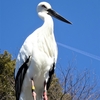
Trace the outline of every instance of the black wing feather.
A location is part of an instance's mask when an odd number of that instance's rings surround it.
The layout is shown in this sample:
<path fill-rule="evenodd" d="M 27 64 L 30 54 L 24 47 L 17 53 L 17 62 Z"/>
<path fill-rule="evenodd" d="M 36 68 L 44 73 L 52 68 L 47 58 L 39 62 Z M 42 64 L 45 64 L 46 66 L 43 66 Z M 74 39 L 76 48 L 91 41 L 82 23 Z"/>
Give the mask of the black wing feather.
<path fill-rule="evenodd" d="M 52 80 L 52 76 L 54 73 L 55 63 L 53 63 L 53 65 L 52 69 L 49 70 L 49 78 L 47 84 L 47 91 L 49 88 Z"/>
<path fill-rule="evenodd" d="M 20 95 L 23 82 L 25 75 L 27 71 L 28 67 L 27 62 L 28 64 L 30 56 L 25 62 L 19 69 L 19 70 L 15 79 L 15 86 L 16 96 L 16 100 L 19 100 Z"/>

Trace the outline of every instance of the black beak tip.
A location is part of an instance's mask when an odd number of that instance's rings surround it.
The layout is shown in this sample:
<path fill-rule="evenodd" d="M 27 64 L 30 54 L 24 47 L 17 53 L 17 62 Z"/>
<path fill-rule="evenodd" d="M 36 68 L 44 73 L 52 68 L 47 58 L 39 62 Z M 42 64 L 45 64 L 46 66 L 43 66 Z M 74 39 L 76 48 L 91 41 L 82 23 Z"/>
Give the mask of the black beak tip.
<path fill-rule="evenodd" d="M 71 24 L 72 26 L 72 22 L 71 22 L 67 20 L 64 21 L 68 24 Z"/>
<path fill-rule="evenodd" d="M 72 22 L 70 22 L 68 23 L 72 25 Z"/>

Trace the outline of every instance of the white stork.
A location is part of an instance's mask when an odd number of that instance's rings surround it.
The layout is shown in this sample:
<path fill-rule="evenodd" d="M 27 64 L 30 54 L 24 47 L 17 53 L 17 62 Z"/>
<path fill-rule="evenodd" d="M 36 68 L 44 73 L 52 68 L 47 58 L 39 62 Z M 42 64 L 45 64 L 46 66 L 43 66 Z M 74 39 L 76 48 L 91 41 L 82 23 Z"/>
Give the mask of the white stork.
<path fill-rule="evenodd" d="M 46 90 L 48 90 L 50 83 L 52 74 L 54 73 L 55 65 L 57 61 L 57 54 L 58 54 L 56 41 L 55 41 L 53 25 L 53 20 L 51 16 L 55 17 L 56 18 L 69 24 L 71 24 L 71 22 L 70 22 L 61 16 L 52 9 L 50 4 L 46 2 L 42 2 L 38 4 L 37 9 L 38 14 L 41 19 L 43 19 L 44 22 L 42 26 L 34 31 L 34 32 L 27 37 L 19 52 L 16 62 L 15 75 L 15 86 L 16 96 L 16 100 L 43 100 L 41 99 L 47 100 Z"/>

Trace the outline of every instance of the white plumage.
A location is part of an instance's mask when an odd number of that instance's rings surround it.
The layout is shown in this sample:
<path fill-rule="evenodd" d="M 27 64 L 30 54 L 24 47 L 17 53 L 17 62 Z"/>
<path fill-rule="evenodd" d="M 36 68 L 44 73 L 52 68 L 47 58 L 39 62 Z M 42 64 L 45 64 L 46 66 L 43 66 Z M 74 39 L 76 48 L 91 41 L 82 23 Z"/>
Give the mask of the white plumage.
<path fill-rule="evenodd" d="M 52 69 L 54 62 L 56 65 L 57 60 L 58 50 L 57 51 L 57 46 L 54 35 L 53 25 L 53 21 L 51 16 L 58 17 L 58 19 L 59 19 L 68 23 L 71 24 L 71 23 L 62 17 L 52 10 L 50 4 L 49 4 L 46 2 L 41 2 L 40 4 L 39 2 L 37 9 L 39 17 L 43 19 L 44 21 L 43 25 L 39 28 L 37 29 L 31 34 L 27 37 L 19 52 L 16 62 L 15 75 L 15 79 L 17 82 L 15 81 L 15 83 L 17 87 L 16 92 L 19 96 L 17 99 L 20 100 L 33 100 L 33 98 L 31 88 L 32 85 L 31 81 L 31 77 L 32 79 L 33 77 L 36 90 L 35 89 L 37 96 L 37 100 L 41 100 L 42 99 L 42 95 L 44 88 L 44 81 L 48 82 L 49 74 L 49 70 Z M 20 87 L 21 88 L 20 93 L 18 93 L 18 87 Z M 26 72 L 25 71 L 24 69 L 27 65 L 28 69 L 27 67 Z M 22 77 L 22 76 L 26 76 L 23 78 Z M 23 65 L 24 63 L 25 65 L 25 66 Z M 24 72 L 26 73 L 24 74 L 23 74 Z M 22 69 L 20 68 L 23 67 Z M 21 83 L 22 85 L 19 84 Z M 23 80 L 22 82 L 22 78 Z"/>

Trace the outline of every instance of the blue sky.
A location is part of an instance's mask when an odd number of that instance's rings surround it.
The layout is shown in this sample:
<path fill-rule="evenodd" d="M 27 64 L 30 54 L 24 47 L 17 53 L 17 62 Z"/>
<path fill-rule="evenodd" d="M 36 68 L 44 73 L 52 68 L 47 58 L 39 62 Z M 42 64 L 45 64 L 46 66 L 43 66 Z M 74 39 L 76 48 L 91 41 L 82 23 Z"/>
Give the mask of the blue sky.
<path fill-rule="evenodd" d="M 100 56 L 100 0 L 61 0 L 57 1 L 51 0 L 44 0 L 50 3 L 53 9 L 69 20 L 73 23 L 73 25 L 69 25 L 58 20 L 53 18 L 55 26 L 54 25 L 55 30 L 54 31 L 57 42 L 61 43 L 72 48 L 74 48 L 73 50 L 63 47 L 60 45 L 58 45 L 59 55 L 58 59 L 58 63 L 65 68 L 68 64 L 68 62 L 74 62 L 74 66 L 75 66 L 81 71 L 87 68 L 94 72 L 97 76 L 100 76 L 100 60 L 95 59 L 95 57 L 99 58 Z M 33 32 L 36 28 L 40 27 L 43 23 L 43 21 L 38 17 L 36 9 L 37 5 L 42 0 L 0 0 L 0 52 L 2 52 L 5 50 L 9 51 L 13 56 L 15 59 L 17 56 L 18 52 L 20 48 L 27 36 Z M 84 55 L 78 51 L 80 51 L 86 53 L 86 55 Z M 87 54 L 91 55 L 90 58 Z M 76 52 L 75 49 L 79 50 Z"/>

